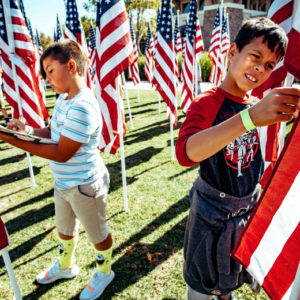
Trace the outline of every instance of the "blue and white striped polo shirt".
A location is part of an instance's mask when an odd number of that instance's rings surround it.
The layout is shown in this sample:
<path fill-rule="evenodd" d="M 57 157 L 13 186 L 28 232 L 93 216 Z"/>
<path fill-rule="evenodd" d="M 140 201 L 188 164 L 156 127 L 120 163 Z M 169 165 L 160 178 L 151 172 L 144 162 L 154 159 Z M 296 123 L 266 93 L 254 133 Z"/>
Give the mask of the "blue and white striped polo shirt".
<path fill-rule="evenodd" d="M 64 163 L 50 161 L 50 167 L 53 172 L 56 186 L 60 189 L 68 189 L 81 184 L 90 182 L 102 176 L 107 171 L 101 156 L 97 147 L 99 143 L 100 135 L 102 128 L 102 119 L 98 103 L 90 89 L 84 88 L 72 99 L 67 100 L 67 94 L 60 95 L 56 101 L 53 114 L 51 121 L 51 139 L 58 142 L 61 135 L 78 142 L 83 143 L 74 156 Z"/>

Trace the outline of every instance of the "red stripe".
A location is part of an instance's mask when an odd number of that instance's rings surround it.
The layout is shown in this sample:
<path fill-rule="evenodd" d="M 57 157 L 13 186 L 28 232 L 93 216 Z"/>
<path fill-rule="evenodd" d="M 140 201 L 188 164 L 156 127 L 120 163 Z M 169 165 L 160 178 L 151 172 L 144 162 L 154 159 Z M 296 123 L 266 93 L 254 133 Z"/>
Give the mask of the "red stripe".
<path fill-rule="evenodd" d="M 21 14 L 17 17 L 13 16 L 11 17 L 11 21 L 13 25 L 19 25 L 24 26 L 27 30 L 27 26 L 24 19 L 23 18 L 20 11 L 17 12 Z"/>
<path fill-rule="evenodd" d="M 285 5 L 274 13 L 274 14 L 271 18 L 276 24 L 280 24 L 281 23 L 287 19 L 292 16 L 293 6 L 293 1 L 291 1 Z"/>
<path fill-rule="evenodd" d="M 273 299 L 281 299 L 285 294 L 289 288 L 291 284 L 295 279 L 300 259 L 300 223 L 298 225 L 285 244 L 280 254 L 277 258 L 264 280 L 263 285 L 264 288 L 272 300 Z M 291 260 L 293 261 L 291 264 Z"/>
<path fill-rule="evenodd" d="M 101 27 L 101 39 L 102 41 L 109 37 L 110 34 L 116 30 L 121 26 L 127 21 L 127 16 L 126 11 L 123 11 L 108 23 L 105 26 Z M 130 40 L 131 42 L 130 30 L 129 28 L 129 34 Z"/>

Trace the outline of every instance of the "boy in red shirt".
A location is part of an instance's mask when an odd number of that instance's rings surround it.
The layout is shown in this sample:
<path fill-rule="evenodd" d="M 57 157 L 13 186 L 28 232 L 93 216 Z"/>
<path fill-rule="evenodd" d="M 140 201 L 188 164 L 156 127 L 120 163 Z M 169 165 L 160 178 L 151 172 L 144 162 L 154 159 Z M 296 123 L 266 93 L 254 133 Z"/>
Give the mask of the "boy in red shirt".
<path fill-rule="evenodd" d="M 179 163 L 185 167 L 200 164 L 199 175 L 190 192 L 191 209 L 188 218 L 184 243 L 184 277 L 188 285 L 188 299 L 208 300 L 211 294 L 220 299 L 233 299 L 232 292 L 244 283 L 252 283 L 253 279 L 239 264 L 230 257 L 230 253 L 234 246 L 258 199 L 260 188 L 259 183 L 264 171 L 264 164 L 259 144 L 259 139 L 256 127 L 283 121 L 288 121 L 297 116 L 300 106 L 300 90 L 295 88 L 276 88 L 255 105 L 247 93 L 265 82 L 276 65 L 285 54 L 287 39 L 284 30 L 267 18 L 249 19 L 242 26 L 228 53 L 229 67 L 226 77 L 220 86 L 203 93 L 193 101 L 187 113 L 187 117 L 181 127 L 176 147 L 176 153 Z"/>

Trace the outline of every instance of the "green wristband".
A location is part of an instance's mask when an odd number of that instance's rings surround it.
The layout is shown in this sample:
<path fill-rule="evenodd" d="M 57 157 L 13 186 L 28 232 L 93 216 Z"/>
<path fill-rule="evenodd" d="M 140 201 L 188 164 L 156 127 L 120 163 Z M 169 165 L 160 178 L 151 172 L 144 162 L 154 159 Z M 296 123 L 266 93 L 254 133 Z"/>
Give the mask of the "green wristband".
<path fill-rule="evenodd" d="M 249 113 L 248 109 L 246 109 L 242 111 L 241 110 L 240 114 L 242 121 L 243 124 L 247 131 L 250 131 L 256 128 L 255 124 L 253 123 Z"/>
<path fill-rule="evenodd" d="M 34 128 L 30 126 L 29 125 L 30 129 L 30 130 L 28 134 L 29 135 L 33 136 L 34 134 Z"/>

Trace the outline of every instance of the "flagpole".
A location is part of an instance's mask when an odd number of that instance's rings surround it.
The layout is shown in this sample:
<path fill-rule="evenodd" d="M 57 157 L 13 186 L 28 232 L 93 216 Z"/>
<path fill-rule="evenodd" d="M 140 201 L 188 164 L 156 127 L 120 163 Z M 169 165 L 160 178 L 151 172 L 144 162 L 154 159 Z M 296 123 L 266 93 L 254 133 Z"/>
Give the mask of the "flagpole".
<path fill-rule="evenodd" d="M 139 83 L 137 83 L 137 91 L 138 99 L 138 103 L 140 103 L 140 96 Z"/>
<path fill-rule="evenodd" d="M 1 250 L 2 252 L 3 259 L 11 282 L 13 289 L 15 297 L 13 298 L 16 300 L 22 300 L 21 294 L 17 283 L 10 259 L 7 248 L 5 248 Z"/>
<path fill-rule="evenodd" d="M 124 72 L 122 72 L 122 80 L 124 84 L 124 86 L 126 98 L 128 110 L 129 115 L 130 119 L 131 129 L 134 129 L 132 118 L 131 110 L 128 94 L 125 78 Z"/>
<path fill-rule="evenodd" d="M 126 181 L 126 177 L 125 158 L 124 150 L 123 131 L 123 127 L 121 115 L 121 99 L 119 89 L 120 86 L 119 81 L 119 76 L 117 76 L 116 79 L 117 100 L 118 116 L 118 129 L 120 140 L 121 161 L 122 173 L 123 196 L 124 206 L 124 211 L 127 212 L 129 211 L 128 206 L 127 190 Z"/>
<path fill-rule="evenodd" d="M 170 126 L 171 142 L 171 160 L 174 160 L 174 141 L 173 126 L 173 115 L 170 109 Z"/>
<path fill-rule="evenodd" d="M 4 7 L 3 8 L 5 13 L 4 14 L 5 19 L 8 42 L 10 56 L 10 60 L 11 62 L 13 75 L 17 100 L 18 107 L 20 120 L 24 123 L 24 117 L 23 117 L 21 101 L 18 83 L 16 72 L 15 64 L 16 62 L 22 64 L 23 62 L 16 57 L 14 56 L 15 52 L 15 49 L 13 39 L 13 34 L 11 20 L 11 16 L 9 6 L 10 8 L 9 0 L 4 0 L 3 3 Z M 30 153 L 26 152 L 28 163 L 32 187 L 36 186 L 33 169 L 30 156 Z"/>
<path fill-rule="evenodd" d="M 157 90 L 158 100 L 158 111 L 159 115 L 161 112 L 161 106 L 160 95 Z"/>

